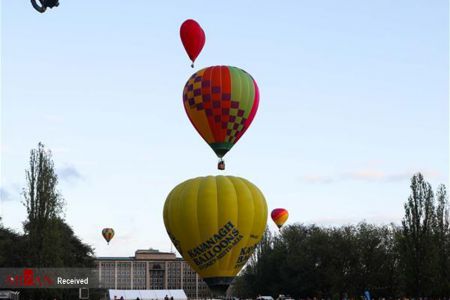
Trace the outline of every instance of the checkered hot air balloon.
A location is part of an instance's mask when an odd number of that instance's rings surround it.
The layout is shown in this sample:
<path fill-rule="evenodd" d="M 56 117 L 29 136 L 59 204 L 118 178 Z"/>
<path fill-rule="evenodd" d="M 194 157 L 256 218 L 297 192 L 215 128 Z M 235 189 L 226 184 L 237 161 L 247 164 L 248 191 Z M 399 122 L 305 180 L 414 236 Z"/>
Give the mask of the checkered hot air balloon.
<path fill-rule="evenodd" d="M 230 66 L 212 66 L 198 71 L 191 76 L 184 87 L 183 96 L 184 107 L 191 122 L 197 131 L 210 146 L 219 158 L 220 160 L 218 168 L 224 170 L 223 156 L 234 146 L 251 124 L 258 108 L 259 100 L 259 92 L 257 84 L 250 74 L 239 68 Z"/>
<path fill-rule="evenodd" d="M 102 230 L 102 234 L 105 240 L 106 240 L 108 244 L 108 246 L 110 241 L 114 236 L 114 230 L 111 228 L 105 228 Z"/>

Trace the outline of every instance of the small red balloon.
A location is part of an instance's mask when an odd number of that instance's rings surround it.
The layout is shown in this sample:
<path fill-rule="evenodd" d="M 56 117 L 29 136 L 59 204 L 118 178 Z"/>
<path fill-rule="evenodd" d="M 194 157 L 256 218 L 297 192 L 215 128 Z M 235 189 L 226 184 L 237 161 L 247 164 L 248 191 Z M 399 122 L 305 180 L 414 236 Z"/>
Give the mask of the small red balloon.
<path fill-rule="evenodd" d="M 180 30 L 180 36 L 184 47 L 188 55 L 192 62 L 192 67 L 195 60 L 200 53 L 204 45 L 206 40 L 204 31 L 196 21 L 191 19 L 188 19 L 181 25 Z"/>

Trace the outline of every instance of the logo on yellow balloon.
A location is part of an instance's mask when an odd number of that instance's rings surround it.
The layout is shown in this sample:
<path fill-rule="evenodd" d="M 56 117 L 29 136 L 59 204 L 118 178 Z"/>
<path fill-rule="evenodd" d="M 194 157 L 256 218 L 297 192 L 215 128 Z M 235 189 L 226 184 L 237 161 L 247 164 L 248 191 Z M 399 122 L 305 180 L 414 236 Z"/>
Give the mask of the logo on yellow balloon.
<path fill-rule="evenodd" d="M 215 263 L 219 259 L 223 257 L 237 244 L 242 240 L 242 236 L 232 223 L 233 222 L 229 222 L 222 226 L 216 234 L 206 241 L 192 249 L 188 250 L 188 253 L 196 265 L 201 269 L 203 269 Z"/>

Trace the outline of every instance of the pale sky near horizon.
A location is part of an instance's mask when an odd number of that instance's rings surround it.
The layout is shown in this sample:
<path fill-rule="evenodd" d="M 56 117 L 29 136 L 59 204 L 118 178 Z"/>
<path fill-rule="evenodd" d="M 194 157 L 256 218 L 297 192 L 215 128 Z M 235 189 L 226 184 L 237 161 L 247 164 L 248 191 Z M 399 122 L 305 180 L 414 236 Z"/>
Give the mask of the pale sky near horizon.
<path fill-rule="evenodd" d="M 251 127 L 226 157 L 227 174 L 245 177 L 257 185 L 265 194 L 269 208 L 284 207 L 290 211 L 289 223 L 336 225 L 355 223 L 363 220 L 376 223 L 399 222 L 403 215 L 403 205 L 409 194 L 409 178 L 420 170 L 435 189 L 439 183 L 448 184 L 449 158 L 448 88 L 449 82 L 449 1 L 332 1 L 290 1 L 226 2 L 198 1 L 154 2 L 141 0 L 125 1 L 60 0 L 60 6 L 41 15 L 34 10 L 29 1 L 4 1 L 2 5 L 2 39 L 1 150 L 0 215 L 5 226 L 21 231 L 26 210 L 20 202 L 30 150 L 41 141 L 52 151 L 60 182 L 59 189 L 66 202 L 65 218 L 83 241 L 93 246 L 98 256 L 132 256 L 136 249 L 156 248 L 164 251 L 171 250 L 161 215 L 165 197 L 176 184 L 192 177 L 221 173 L 216 169 L 217 158 L 191 125 L 184 111 L 181 95 L 185 82 L 194 71 L 179 39 L 179 27 L 185 19 L 194 18 L 206 32 L 206 44 L 196 63 L 195 70 L 212 65 L 233 65 L 248 71 L 258 83 L 261 95 L 259 110 Z M 103 227 L 113 227 L 117 234 L 108 247 L 99 233 Z"/>

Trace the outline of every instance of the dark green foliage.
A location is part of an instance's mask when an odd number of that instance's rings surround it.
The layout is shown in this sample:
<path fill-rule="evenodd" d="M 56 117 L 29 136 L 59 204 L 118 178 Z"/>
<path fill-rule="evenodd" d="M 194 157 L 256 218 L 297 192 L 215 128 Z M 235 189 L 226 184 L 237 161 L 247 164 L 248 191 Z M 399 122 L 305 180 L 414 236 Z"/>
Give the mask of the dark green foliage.
<path fill-rule="evenodd" d="M 23 265 L 23 252 L 25 248 L 24 245 L 24 240 L 23 236 L 7 228 L 3 227 L 0 218 L 0 267 L 17 267 Z"/>
<path fill-rule="evenodd" d="M 251 262 L 243 274 L 240 280 L 246 282 L 250 290 L 255 291 L 259 294 L 267 294 L 271 295 L 286 294 L 298 297 L 316 296 L 321 297 L 341 297 L 345 293 L 349 295 L 361 295 L 365 289 L 369 289 L 381 296 L 392 295 L 395 289 L 394 271 L 395 258 L 389 250 L 393 248 L 391 235 L 393 231 L 389 226 L 378 227 L 364 223 L 354 226 L 346 226 L 339 228 L 322 228 L 314 226 L 292 225 L 285 228 L 278 237 L 273 238 L 273 247 L 260 259 Z M 257 288 L 262 285 L 263 291 Z"/>
<path fill-rule="evenodd" d="M 420 296 L 431 295 L 433 284 L 433 276 L 436 259 L 436 246 L 433 240 L 433 224 L 435 220 L 434 194 L 429 183 L 425 182 L 421 174 L 416 174 L 411 181 L 411 194 L 405 204 L 405 216 L 402 222 L 402 234 L 399 241 L 400 245 L 400 254 L 403 274 L 412 274 L 405 277 L 406 292 L 410 295 Z"/>
<path fill-rule="evenodd" d="M 369 290 L 373 297 L 396 297 L 407 296 L 414 297 L 421 296 L 442 297 L 450 294 L 450 233 L 448 199 L 444 186 L 439 186 L 436 199 L 430 186 L 423 178 L 422 174 L 415 174 L 411 181 L 411 195 L 405 204 L 405 215 L 401 226 L 390 225 L 380 226 L 363 223 L 353 226 L 344 226 L 336 228 L 319 227 L 312 225 L 295 224 L 286 227 L 278 234 L 273 234 L 267 230 L 261 243 L 257 248 L 255 254 L 237 280 L 233 290 L 236 295 L 244 298 L 255 297 L 259 294 L 277 296 L 284 293 L 296 298 L 313 297 L 339 299 L 362 296 L 365 290 Z"/>
<path fill-rule="evenodd" d="M 58 228 L 54 226 L 57 218 L 61 215 L 62 209 L 64 204 L 62 198 L 56 189 L 58 179 L 54 169 L 51 152 L 45 150 L 44 145 L 39 143 L 37 149 L 31 150 L 29 168 L 26 172 L 26 186 L 23 190 L 24 204 L 27 210 L 27 219 L 24 223 L 25 236 L 28 250 L 26 265 L 36 267 L 57 267 L 62 266 L 62 261 L 60 255 L 56 255 L 58 251 L 57 247 L 53 247 L 55 237 L 59 236 Z"/>
<path fill-rule="evenodd" d="M 448 198 L 445 186 L 441 184 L 438 188 L 436 195 L 437 202 L 436 215 L 436 220 L 434 224 L 434 243 L 436 246 L 436 276 L 435 281 L 436 285 L 436 294 L 439 295 L 449 294 L 450 288 L 450 215 L 448 203 Z"/>

